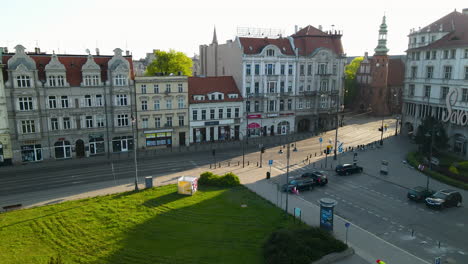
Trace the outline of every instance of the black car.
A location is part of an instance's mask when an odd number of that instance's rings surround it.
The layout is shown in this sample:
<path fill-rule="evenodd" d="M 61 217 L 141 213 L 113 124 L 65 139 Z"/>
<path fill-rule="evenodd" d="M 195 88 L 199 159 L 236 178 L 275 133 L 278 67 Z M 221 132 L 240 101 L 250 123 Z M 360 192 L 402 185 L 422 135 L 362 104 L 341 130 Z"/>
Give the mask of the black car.
<path fill-rule="evenodd" d="M 308 172 L 301 175 L 301 178 L 306 179 L 313 179 L 315 184 L 316 185 L 323 186 L 327 184 L 328 183 L 328 179 L 326 175 L 323 171 L 311 171 L 313 172 Z"/>
<path fill-rule="evenodd" d="M 461 194 L 457 191 L 453 190 L 440 190 L 431 196 L 425 199 L 425 202 L 428 207 L 433 208 L 441 209 L 445 207 L 461 206 L 462 202 L 462 198 Z"/>
<path fill-rule="evenodd" d="M 407 194 L 407 198 L 418 202 L 423 201 L 428 197 L 432 196 L 435 192 L 436 191 L 431 190 L 421 186 L 417 186 L 409 190 Z"/>
<path fill-rule="evenodd" d="M 295 180 L 291 180 L 288 184 L 284 184 L 282 187 L 282 191 L 284 192 L 289 191 L 287 192 L 292 192 L 292 191 L 295 186 L 298 190 L 302 191 L 303 190 L 311 190 L 314 186 L 315 185 L 314 180 L 310 179 L 293 179 Z"/>
<path fill-rule="evenodd" d="M 341 165 L 337 165 L 335 170 L 338 175 L 347 175 L 355 173 L 359 173 L 363 171 L 363 168 L 359 166 L 350 164 L 343 164 Z"/>

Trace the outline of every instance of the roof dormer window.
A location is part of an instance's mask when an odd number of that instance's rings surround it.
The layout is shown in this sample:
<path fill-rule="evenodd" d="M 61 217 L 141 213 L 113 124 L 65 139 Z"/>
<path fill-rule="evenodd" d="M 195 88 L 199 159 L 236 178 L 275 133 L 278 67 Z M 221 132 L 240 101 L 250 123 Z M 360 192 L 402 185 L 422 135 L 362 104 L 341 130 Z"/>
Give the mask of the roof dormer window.
<path fill-rule="evenodd" d="M 48 78 L 48 83 L 50 87 L 64 87 L 65 85 L 65 81 L 64 76 L 60 75 L 49 75 Z"/>
<path fill-rule="evenodd" d="M 272 49 L 268 49 L 267 52 L 267 56 L 275 56 L 275 51 Z"/>
<path fill-rule="evenodd" d="M 17 76 L 17 87 L 20 88 L 26 88 L 31 87 L 31 81 L 29 76 L 25 75 L 19 75 L 21 76 Z"/>
<path fill-rule="evenodd" d="M 127 85 L 127 79 L 123 74 L 119 74 L 114 77 L 114 85 L 117 86 L 123 86 Z"/>

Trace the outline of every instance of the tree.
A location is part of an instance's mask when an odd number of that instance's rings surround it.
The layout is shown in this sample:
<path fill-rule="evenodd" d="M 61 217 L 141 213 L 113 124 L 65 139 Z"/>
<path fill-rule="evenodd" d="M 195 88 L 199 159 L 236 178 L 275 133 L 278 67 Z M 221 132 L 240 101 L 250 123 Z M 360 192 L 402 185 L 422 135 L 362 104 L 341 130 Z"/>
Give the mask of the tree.
<path fill-rule="evenodd" d="M 445 150 L 448 146 L 448 141 L 449 139 L 442 123 L 438 120 L 433 117 L 426 117 L 422 122 L 422 124 L 418 127 L 415 139 L 416 143 L 419 145 L 421 150 L 425 153 L 429 153 L 431 144 L 432 137 L 432 133 L 436 133 L 433 135 L 434 141 L 432 146 L 433 150 L 440 151 Z"/>
<path fill-rule="evenodd" d="M 177 75 L 179 71 L 184 75 L 188 76 L 192 76 L 192 60 L 188 57 L 182 52 L 178 52 L 172 49 L 168 52 L 157 50 L 154 51 L 155 59 L 147 68 L 145 75 L 148 76 L 154 76 L 158 73 L 162 73 L 164 75 L 168 75 L 172 74 Z"/>
<path fill-rule="evenodd" d="M 345 83 L 344 104 L 347 105 L 352 104 L 359 91 L 359 85 L 356 80 L 356 73 L 360 66 L 360 64 L 364 58 L 362 57 L 355 57 L 351 62 L 351 63 L 345 66 Z"/>

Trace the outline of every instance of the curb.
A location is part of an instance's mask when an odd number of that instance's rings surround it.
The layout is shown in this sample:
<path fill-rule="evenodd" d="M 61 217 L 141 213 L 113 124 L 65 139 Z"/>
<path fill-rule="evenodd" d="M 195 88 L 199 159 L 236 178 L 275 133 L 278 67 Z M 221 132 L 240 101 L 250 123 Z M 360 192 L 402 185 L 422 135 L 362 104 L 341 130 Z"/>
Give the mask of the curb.
<path fill-rule="evenodd" d="M 323 257 L 319 260 L 311 263 L 312 264 L 330 264 L 338 261 L 348 257 L 354 254 L 355 252 L 353 248 L 349 247 L 347 249 L 341 252 L 337 252 L 329 254 Z"/>

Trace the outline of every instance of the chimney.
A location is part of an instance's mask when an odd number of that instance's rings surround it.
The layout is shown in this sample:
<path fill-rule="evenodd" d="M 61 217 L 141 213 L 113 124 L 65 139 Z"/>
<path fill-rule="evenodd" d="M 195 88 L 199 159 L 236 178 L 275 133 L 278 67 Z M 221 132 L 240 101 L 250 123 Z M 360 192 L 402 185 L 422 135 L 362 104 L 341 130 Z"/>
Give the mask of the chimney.
<path fill-rule="evenodd" d="M 319 25 L 318 28 L 321 32 L 323 28 L 322 29 L 322 25 Z"/>
<path fill-rule="evenodd" d="M 298 29 L 298 25 L 295 25 L 295 33 L 297 33 Z"/>
<path fill-rule="evenodd" d="M 99 56 L 100 54 L 99 48 L 96 48 L 96 55 Z"/>
<path fill-rule="evenodd" d="M 126 50 L 126 56 L 130 56 L 130 54 L 129 50 Z"/>
<path fill-rule="evenodd" d="M 35 53 L 38 54 L 40 54 L 40 48 L 38 47 L 35 48 Z"/>
<path fill-rule="evenodd" d="M 468 8 L 464 8 L 462 11 L 463 14 L 468 15 Z"/>

